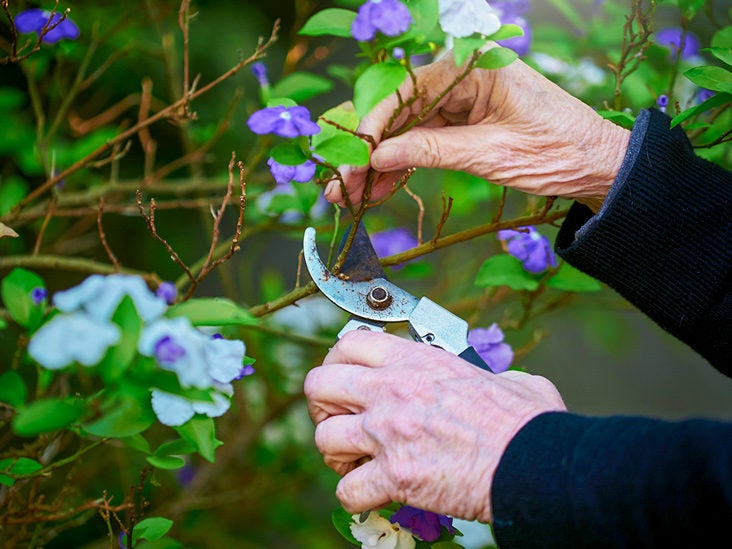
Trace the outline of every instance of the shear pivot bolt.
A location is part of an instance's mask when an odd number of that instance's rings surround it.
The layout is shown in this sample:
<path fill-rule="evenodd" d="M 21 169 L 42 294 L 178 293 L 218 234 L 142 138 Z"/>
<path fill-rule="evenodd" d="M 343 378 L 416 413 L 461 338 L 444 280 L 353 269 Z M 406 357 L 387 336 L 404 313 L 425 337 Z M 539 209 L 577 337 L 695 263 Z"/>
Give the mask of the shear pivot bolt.
<path fill-rule="evenodd" d="M 388 307 L 392 301 L 392 297 L 386 289 L 380 286 L 377 286 L 370 291 L 367 297 L 367 302 L 372 309 L 379 310 Z"/>

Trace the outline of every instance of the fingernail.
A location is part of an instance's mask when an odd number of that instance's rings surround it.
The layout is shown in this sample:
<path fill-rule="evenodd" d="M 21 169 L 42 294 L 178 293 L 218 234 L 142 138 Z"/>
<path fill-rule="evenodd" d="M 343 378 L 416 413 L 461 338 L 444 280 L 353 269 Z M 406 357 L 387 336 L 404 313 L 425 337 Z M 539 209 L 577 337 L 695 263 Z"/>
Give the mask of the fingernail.
<path fill-rule="evenodd" d="M 327 200 L 331 202 L 335 202 L 339 200 L 340 196 L 340 183 L 336 180 L 331 180 L 326 186 L 324 192 L 324 196 Z"/>

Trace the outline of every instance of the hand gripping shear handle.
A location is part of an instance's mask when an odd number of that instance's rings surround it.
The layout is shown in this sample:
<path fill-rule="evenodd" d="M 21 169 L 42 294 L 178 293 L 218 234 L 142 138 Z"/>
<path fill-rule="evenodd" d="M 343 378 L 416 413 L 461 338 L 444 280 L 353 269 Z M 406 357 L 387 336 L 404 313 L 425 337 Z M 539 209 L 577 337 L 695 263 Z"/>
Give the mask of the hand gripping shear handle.
<path fill-rule="evenodd" d="M 305 230 L 303 247 L 305 263 L 312 279 L 323 294 L 336 305 L 351 314 L 351 318 L 339 334 L 339 338 L 346 332 L 356 329 L 383 331 L 384 324 L 392 322 L 407 322 L 410 335 L 414 340 L 442 348 L 487 371 L 491 371 L 488 365 L 467 342 L 468 326 L 467 322 L 426 297 L 417 298 L 388 281 L 363 225 L 359 223 L 350 250 L 339 275 L 331 273 L 321 260 L 317 249 L 315 228 L 309 227 Z"/>

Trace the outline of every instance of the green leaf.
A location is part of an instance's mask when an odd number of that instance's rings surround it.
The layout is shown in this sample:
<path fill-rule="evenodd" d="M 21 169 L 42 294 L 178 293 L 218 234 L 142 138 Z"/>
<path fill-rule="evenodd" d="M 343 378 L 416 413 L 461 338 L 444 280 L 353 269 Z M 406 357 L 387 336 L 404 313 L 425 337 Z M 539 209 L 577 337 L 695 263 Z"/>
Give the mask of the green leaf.
<path fill-rule="evenodd" d="M 32 437 L 42 433 L 58 430 L 69 426 L 82 416 L 86 410 L 85 404 L 77 400 L 71 401 L 64 399 L 46 399 L 37 401 L 22 409 L 13 418 L 12 424 L 14 432 L 19 436 Z"/>
<path fill-rule="evenodd" d="M 711 45 L 714 48 L 732 48 L 732 24 L 717 31 L 712 38 Z"/>
<path fill-rule="evenodd" d="M 93 422 L 83 426 L 84 430 L 99 437 L 110 437 L 119 438 L 130 437 L 144 431 L 152 425 L 155 419 L 155 415 L 149 406 L 145 406 L 135 399 L 124 397 L 117 397 L 106 401 L 102 411 L 103 417 Z"/>
<path fill-rule="evenodd" d="M 137 544 L 138 541 L 143 540 L 154 541 L 160 539 L 167 534 L 173 524 L 172 520 L 162 517 L 149 517 L 136 524 L 133 530 L 132 536 L 133 545 Z"/>
<path fill-rule="evenodd" d="M 118 379 L 127 369 L 137 354 L 137 342 L 142 328 L 142 324 L 131 296 L 124 296 L 111 320 L 120 327 L 121 335 L 120 342 L 114 346 L 109 348 L 98 366 L 102 378 L 108 383 Z"/>
<path fill-rule="evenodd" d="M 454 40 L 453 51 L 454 59 L 456 66 L 462 66 L 465 61 L 472 55 L 474 51 L 479 49 L 487 43 L 487 40 L 483 38 L 469 37 L 464 38 L 458 38 Z"/>
<path fill-rule="evenodd" d="M 602 286 L 600 282 L 575 268 L 564 261 L 557 272 L 550 277 L 546 282 L 546 286 L 558 290 L 574 292 L 593 292 L 601 290 Z"/>
<path fill-rule="evenodd" d="M 525 270 L 519 260 L 508 254 L 498 254 L 489 258 L 482 264 L 476 277 L 475 284 L 482 287 L 491 286 L 508 286 L 514 290 L 527 290 L 531 291 L 536 290 L 539 286 L 539 282 Z"/>
<path fill-rule="evenodd" d="M 150 446 L 148 442 L 140 433 L 127 437 L 120 437 L 119 440 L 129 447 L 149 455 L 152 453 Z"/>
<path fill-rule="evenodd" d="M 728 65 L 732 66 L 732 48 L 726 48 L 712 47 L 710 48 L 705 48 L 704 51 L 709 51 L 715 57 Z"/>
<path fill-rule="evenodd" d="M 411 39 L 419 43 L 424 41 L 437 25 L 439 16 L 439 9 L 438 0 L 412 0 L 407 4 L 413 18 L 413 22 L 408 32 Z"/>
<path fill-rule="evenodd" d="M 25 457 L 18 457 L 16 458 L 8 458 L 0 460 L 0 483 L 11 487 L 15 482 L 16 478 L 2 474 L 3 473 L 7 473 L 16 476 L 30 475 L 42 469 L 44 465 L 33 459 Z"/>
<path fill-rule="evenodd" d="M 333 82 L 327 78 L 315 74 L 304 72 L 294 72 L 281 79 L 272 89 L 272 95 L 278 97 L 287 97 L 299 103 L 306 100 L 321 94 L 329 92 L 333 87 Z"/>
<path fill-rule="evenodd" d="M 340 134 L 349 134 L 331 124 L 333 123 L 352 131 L 356 131 L 359 123 L 359 118 L 356 114 L 351 104 L 343 104 L 328 110 L 319 117 L 317 123 L 322 130 L 311 137 L 312 147 L 317 147 L 320 143 Z"/>
<path fill-rule="evenodd" d="M 280 164 L 291 166 L 296 166 L 304 163 L 309 158 L 296 143 L 289 142 L 275 146 L 270 152 L 271 157 Z"/>
<path fill-rule="evenodd" d="M 635 117 L 630 113 L 621 111 L 609 110 L 600 110 L 596 112 L 598 112 L 603 118 L 611 121 L 615 123 L 624 128 L 628 129 L 632 128 L 635 122 Z"/>
<path fill-rule="evenodd" d="M 275 97 L 268 100 L 266 105 L 268 108 L 271 107 L 281 106 L 290 107 L 296 106 L 298 104 L 295 101 L 287 97 Z"/>
<path fill-rule="evenodd" d="M 357 14 L 353 11 L 339 8 L 329 8 L 316 13 L 305 23 L 298 33 L 302 35 L 313 36 L 329 35 L 350 38 L 351 36 L 351 28 Z"/>
<path fill-rule="evenodd" d="M 720 93 L 714 95 L 700 104 L 681 112 L 673 118 L 670 124 L 671 128 L 697 115 L 727 103 L 732 103 L 732 94 Z"/>
<path fill-rule="evenodd" d="M 30 293 L 36 288 L 45 288 L 44 281 L 36 274 L 21 268 L 14 268 L 2 281 L 0 285 L 0 294 L 10 315 L 19 325 L 30 330 L 36 329 L 40 324 L 42 319 L 46 301 L 45 299 L 39 304 L 34 303 Z"/>
<path fill-rule="evenodd" d="M 350 527 L 351 522 L 353 522 L 352 515 L 350 514 L 341 507 L 339 507 L 332 512 L 331 517 L 334 527 L 346 540 L 355 545 L 360 546 L 361 544 L 355 538 L 351 532 Z"/>
<path fill-rule="evenodd" d="M 3 373 L 0 377 L 0 401 L 8 404 L 16 408 L 20 407 L 25 403 L 27 396 L 27 389 L 21 376 L 16 372 L 11 370 Z"/>
<path fill-rule="evenodd" d="M 183 302 L 168 309 L 166 316 L 172 318 L 182 316 L 187 317 L 194 326 L 257 325 L 258 319 L 234 302 L 225 298 L 196 298 Z"/>
<path fill-rule="evenodd" d="M 706 88 L 710 90 L 728 93 L 732 93 L 732 72 L 721 67 L 715 66 L 700 66 L 687 70 L 684 74 L 687 78 L 699 87 Z"/>
<path fill-rule="evenodd" d="M 509 65 L 518 58 L 518 54 L 513 49 L 502 47 L 496 47 L 490 49 L 481 55 L 476 64 L 476 67 L 484 69 L 499 69 Z"/>
<path fill-rule="evenodd" d="M 186 466 L 186 460 L 177 456 L 156 456 L 155 455 L 146 457 L 146 461 L 158 469 L 169 470 L 176 470 Z"/>
<path fill-rule="evenodd" d="M 513 24 L 504 24 L 492 35 L 488 38 L 493 41 L 505 40 L 510 38 L 519 37 L 524 35 L 524 30 L 520 26 Z"/>
<path fill-rule="evenodd" d="M 196 416 L 183 425 L 174 428 L 183 439 L 191 443 L 200 455 L 210 462 L 214 462 L 215 458 L 214 454 L 217 447 L 223 444 L 223 442 L 215 438 L 215 426 L 212 418 L 200 416 Z"/>
<path fill-rule="evenodd" d="M 340 132 L 332 138 L 321 142 L 314 149 L 314 153 L 320 156 L 334 166 L 342 165 L 359 166 L 364 166 L 369 164 L 369 147 L 363 140 L 353 135 L 344 132 Z"/>
<path fill-rule="evenodd" d="M 407 76 L 406 67 L 388 62 L 382 62 L 370 66 L 360 75 L 354 86 L 354 96 L 353 100 L 357 115 L 361 118 L 369 112 L 373 107 L 396 91 Z"/>

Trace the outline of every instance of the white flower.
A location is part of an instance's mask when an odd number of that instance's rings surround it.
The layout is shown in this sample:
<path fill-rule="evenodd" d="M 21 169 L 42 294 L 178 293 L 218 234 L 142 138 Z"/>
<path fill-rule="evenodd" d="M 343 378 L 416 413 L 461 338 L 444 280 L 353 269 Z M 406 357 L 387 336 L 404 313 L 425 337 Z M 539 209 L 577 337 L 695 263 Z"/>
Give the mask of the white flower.
<path fill-rule="evenodd" d="M 109 346 L 119 342 L 121 335 L 120 330 L 117 325 L 107 322 L 101 322 L 85 313 L 80 312 L 71 314 L 58 314 L 40 328 L 33 336 L 28 347 L 28 352 L 33 359 L 43 366 L 50 369 L 59 369 L 76 362 L 86 366 L 96 365 L 104 356 Z"/>
<path fill-rule="evenodd" d="M 114 274 L 106 276 L 96 274 L 90 276 L 77 286 L 65 291 L 57 292 L 53 299 L 54 305 L 63 312 L 74 312 L 82 309 L 99 321 L 109 321 L 125 295 L 131 296 L 140 317 L 146 322 L 158 317 L 163 314 L 167 307 L 165 300 L 156 296 L 147 286 L 141 277 L 133 275 Z"/>
<path fill-rule="evenodd" d="M 361 544 L 362 549 L 413 549 L 417 546 L 415 540 L 409 530 L 402 528 L 397 524 L 393 524 L 376 512 L 369 512 L 367 519 L 360 523 L 360 515 L 353 515 L 353 521 L 350 525 L 350 530 L 353 535 Z"/>
<path fill-rule="evenodd" d="M 445 33 L 458 38 L 470 36 L 475 33 L 488 36 L 496 32 L 501 25 L 497 12 L 484 0 L 439 0 L 439 23 Z"/>
<path fill-rule="evenodd" d="M 205 344 L 210 338 L 193 327 L 188 319 L 184 317 L 177 317 L 172 319 L 162 318 L 147 326 L 142 330 L 138 344 L 138 349 L 141 354 L 155 357 L 159 365 L 164 369 L 175 372 L 182 387 L 186 388 L 193 387 L 203 389 L 212 387 L 213 380 L 210 375 L 205 353 Z"/>
<path fill-rule="evenodd" d="M 211 392 L 213 402 L 197 401 L 191 401 L 182 396 L 169 393 L 155 389 L 152 392 L 152 407 L 160 422 L 169 426 L 178 426 L 184 424 L 197 413 L 201 413 L 211 417 L 219 417 L 228 411 L 230 404 L 230 396 L 233 392 L 233 388 L 229 385 L 221 387 L 227 393 Z"/>

